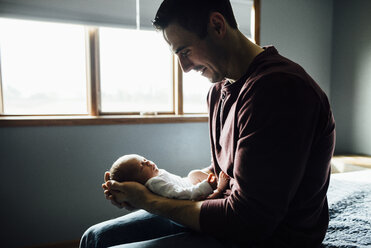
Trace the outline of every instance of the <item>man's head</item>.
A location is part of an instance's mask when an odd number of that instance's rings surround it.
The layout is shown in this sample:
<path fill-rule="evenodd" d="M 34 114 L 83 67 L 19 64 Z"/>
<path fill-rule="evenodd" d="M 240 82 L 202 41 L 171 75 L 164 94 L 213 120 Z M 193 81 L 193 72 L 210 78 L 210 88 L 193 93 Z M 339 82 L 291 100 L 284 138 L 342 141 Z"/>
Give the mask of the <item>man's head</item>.
<path fill-rule="evenodd" d="M 237 26 L 229 0 L 164 0 L 157 13 L 154 22 L 155 27 L 162 31 L 165 39 L 170 46 L 174 53 L 178 56 L 179 62 L 184 72 L 188 72 L 192 70 L 197 71 L 214 83 L 221 81 L 228 77 L 231 65 L 230 60 L 233 55 L 231 51 L 239 32 Z"/>
<path fill-rule="evenodd" d="M 232 9 L 231 5 L 229 0 L 164 0 L 160 6 L 153 22 L 154 27 L 159 30 L 165 30 L 171 23 L 176 23 L 185 29 L 198 35 L 201 40 L 207 36 L 207 28 L 209 21 L 210 14 L 213 12 L 219 12 L 231 27 L 237 29 L 237 24 Z"/>
<path fill-rule="evenodd" d="M 158 175 L 159 171 L 155 163 L 149 160 L 148 160 L 141 156 L 136 154 L 131 154 L 129 155 L 125 155 L 116 160 L 112 166 L 110 170 L 111 179 L 121 182 L 130 181 L 134 181 L 139 183 L 144 184 L 151 178 Z"/>

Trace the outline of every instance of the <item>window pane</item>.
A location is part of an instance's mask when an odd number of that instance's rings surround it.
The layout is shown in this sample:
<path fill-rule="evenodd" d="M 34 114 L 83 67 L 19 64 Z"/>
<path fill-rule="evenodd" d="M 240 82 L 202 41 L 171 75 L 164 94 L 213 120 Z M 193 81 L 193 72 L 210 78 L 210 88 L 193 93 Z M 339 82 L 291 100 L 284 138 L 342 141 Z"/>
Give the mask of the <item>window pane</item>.
<path fill-rule="evenodd" d="M 198 73 L 194 71 L 191 71 L 187 73 L 183 73 L 183 107 L 184 113 L 207 113 L 207 95 L 208 91 L 212 84 L 208 79 L 202 76 Z"/>
<path fill-rule="evenodd" d="M 101 28 L 99 32 L 100 40 L 100 55 L 101 87 L 101 106 L 103 112 L 173 112 L 172 64 L 172 60 L 171 53 L 166 43 L 160 33 L 153 31 L 145 31 L 111 28 Z"/>
<path fill-rule="evenodd" d="M 0 37 L 1 67 L 3 88 L 4 112 L 6 114 L 87 114 L 86 88 L 85 47 L 85 38 L 84 27 L 77 25 L 6 19 L 0 19 Z"/>

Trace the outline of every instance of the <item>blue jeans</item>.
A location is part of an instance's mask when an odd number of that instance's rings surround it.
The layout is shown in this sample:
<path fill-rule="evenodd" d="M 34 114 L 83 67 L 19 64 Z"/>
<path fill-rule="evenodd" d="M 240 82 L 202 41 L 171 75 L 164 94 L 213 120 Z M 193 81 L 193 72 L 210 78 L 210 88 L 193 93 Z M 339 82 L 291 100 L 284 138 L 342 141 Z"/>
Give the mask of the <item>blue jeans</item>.
<path fill-rule="evenodd" d="M 113 246 L 116 248 L 151 248 L 155 247 L 170 248 L 183 248 L 213 247 L 211 248 L 239 247 L 232 243 L 218 240 L 208 235 L 193 231 L 166 218 L 151 214 L 143 210 L 140 210 L 121 217 L 103 222 L 90 227 L 83 235 L 80 244 L 80 248 L 104 248 Z"/>

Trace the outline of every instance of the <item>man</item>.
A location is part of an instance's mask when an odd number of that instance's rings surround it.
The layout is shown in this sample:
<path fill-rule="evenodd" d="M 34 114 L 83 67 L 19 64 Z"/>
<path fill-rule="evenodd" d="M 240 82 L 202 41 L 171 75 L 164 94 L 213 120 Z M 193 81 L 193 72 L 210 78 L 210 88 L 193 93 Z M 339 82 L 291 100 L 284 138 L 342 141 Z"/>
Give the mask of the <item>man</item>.
<path fill-rule="evenodd" d="M 279 55 L 274 47 L 262 48 L 249 41 L 238 29 L 228 0 L 165 0 L 158 10 L 154 23 L 155 27 L 163 32 L 163 36 L 177 56 L 184 71 L 197 70 L 214 84 L 208 94 L 210 135 L 212 155 L 212 165 L 204 170 L 218 175 L 221 170 L 230 176 L 230 186 L 224 198 L 201 201 L 176 200 L 163 198 L 152 193 L 143 186 L 133 182 L 120 183 L 109 180 L 109 174 L 105 173 L 104 193 L 111 202 L 120 207 L 132 207 L 144 210 L 93 226 L 83 236 L 81 246 L 102 247 L 123 244 L 119 247 L 319 247 L 326 233 L 328 222 L 327 190 L 330 170 L 329 163 L 334 150 L 335 124 L 326 95 L 306 72 L 297 64 Z"/>

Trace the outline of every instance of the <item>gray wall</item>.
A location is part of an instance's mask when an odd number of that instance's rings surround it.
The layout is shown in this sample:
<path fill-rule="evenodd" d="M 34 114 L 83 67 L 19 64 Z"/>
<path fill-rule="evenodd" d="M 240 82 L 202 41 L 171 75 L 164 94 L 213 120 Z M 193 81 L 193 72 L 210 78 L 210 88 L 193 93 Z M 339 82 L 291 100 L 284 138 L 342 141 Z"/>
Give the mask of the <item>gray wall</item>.
<path fill-rule="evenodd" d="M 343 0 L 336 0 L 334 3 L 334 16 L 332 70 L 331 97 L 332 105 L 337 124 L 337 145 L 336 149 L 337 153 L 357 153 L 371 155 L 371 27 L 371 1 L 363 0 L 355 0 L 351 1 Z"/>
<path fill-rule="evenodd" d="M 13 127 L 1 127 L 0 132 L 1 206 L 1 222 L 6 231 L 1 232 L 1 245 L 5 247 L 16 247 L 78 239 L 87 227 L 97 222 L 118 216 L 125 212 L 116 209 L 104 199 L 100 186 L 104 172 L 117 157 L 125 153 L 139 153 L 152 159 L 162 167 L 183 176 L 191 169 L 209 165 L 210 158 L 207 123 L 188 123 L 184 124 L 103 125 L 99 126 Z M 366 127 L 370 120 L 366 113 L 371 97 L 366 97 L 370 90 L 370 72 L 366 70 L 370 61 L 370 34 L 365 28 L 371 24 L 364 11 L 371 6 L 368 1 L 335 1 L 334 10 L 332 0 L 262 0 L 262 12 L 261 41 L 262 45 L 275 45 L 282 54 L 301 64 L 332 98 L 334 112 L 337 119 L 339 147 L 342 152 L 366 152 L 370 154 L 370 133 Z M 332 33 L 334 37 L 334 56 L 331 57 L 332 45 Z M 333 9 L 335 20 L 333 34 L 332 27 Z M 345 21 L 344 15 L 349 16 L 350 24 Z M 331 84 L 331 58 L 333 62 Z M 351 38 L 356 43 L 350 43 Z M 355 55 L 348 52 L 354 51 Z"/>
<path fill-rule="evenodd" d="M 188 124 L 164 124 L 81 126 L 29 127 L 0 128 L 0 168 L 2 177 L 0 190 L 1 194 L 1 207 L 0 216 L 2 228 L 0 239 L 1 247 L 20 247 L 79 239 L 85 229 L 93 224 L 122 214 L 127 212 L 115 208 L 104 197 L 101 187 L 103 180 L 103 173 L 109 168 L 113 161 L 121 155 L 131 153 L 141 154 L 154 161 L 161 167 L 177 174 L 186 176 L 189 169 L 205 167 L 210 164 L 210 155 L 207 123 L 190 123 Z"/>
<path fill-rule="evenodd" d="M 279 53 L 300 64 L 317 82 L 328 95 L 330 94 L 331 68 L 332 17 L 333 9 L 332 0 L 261 0 L 261 45 L 273 45 L 278 49 Z"/>

